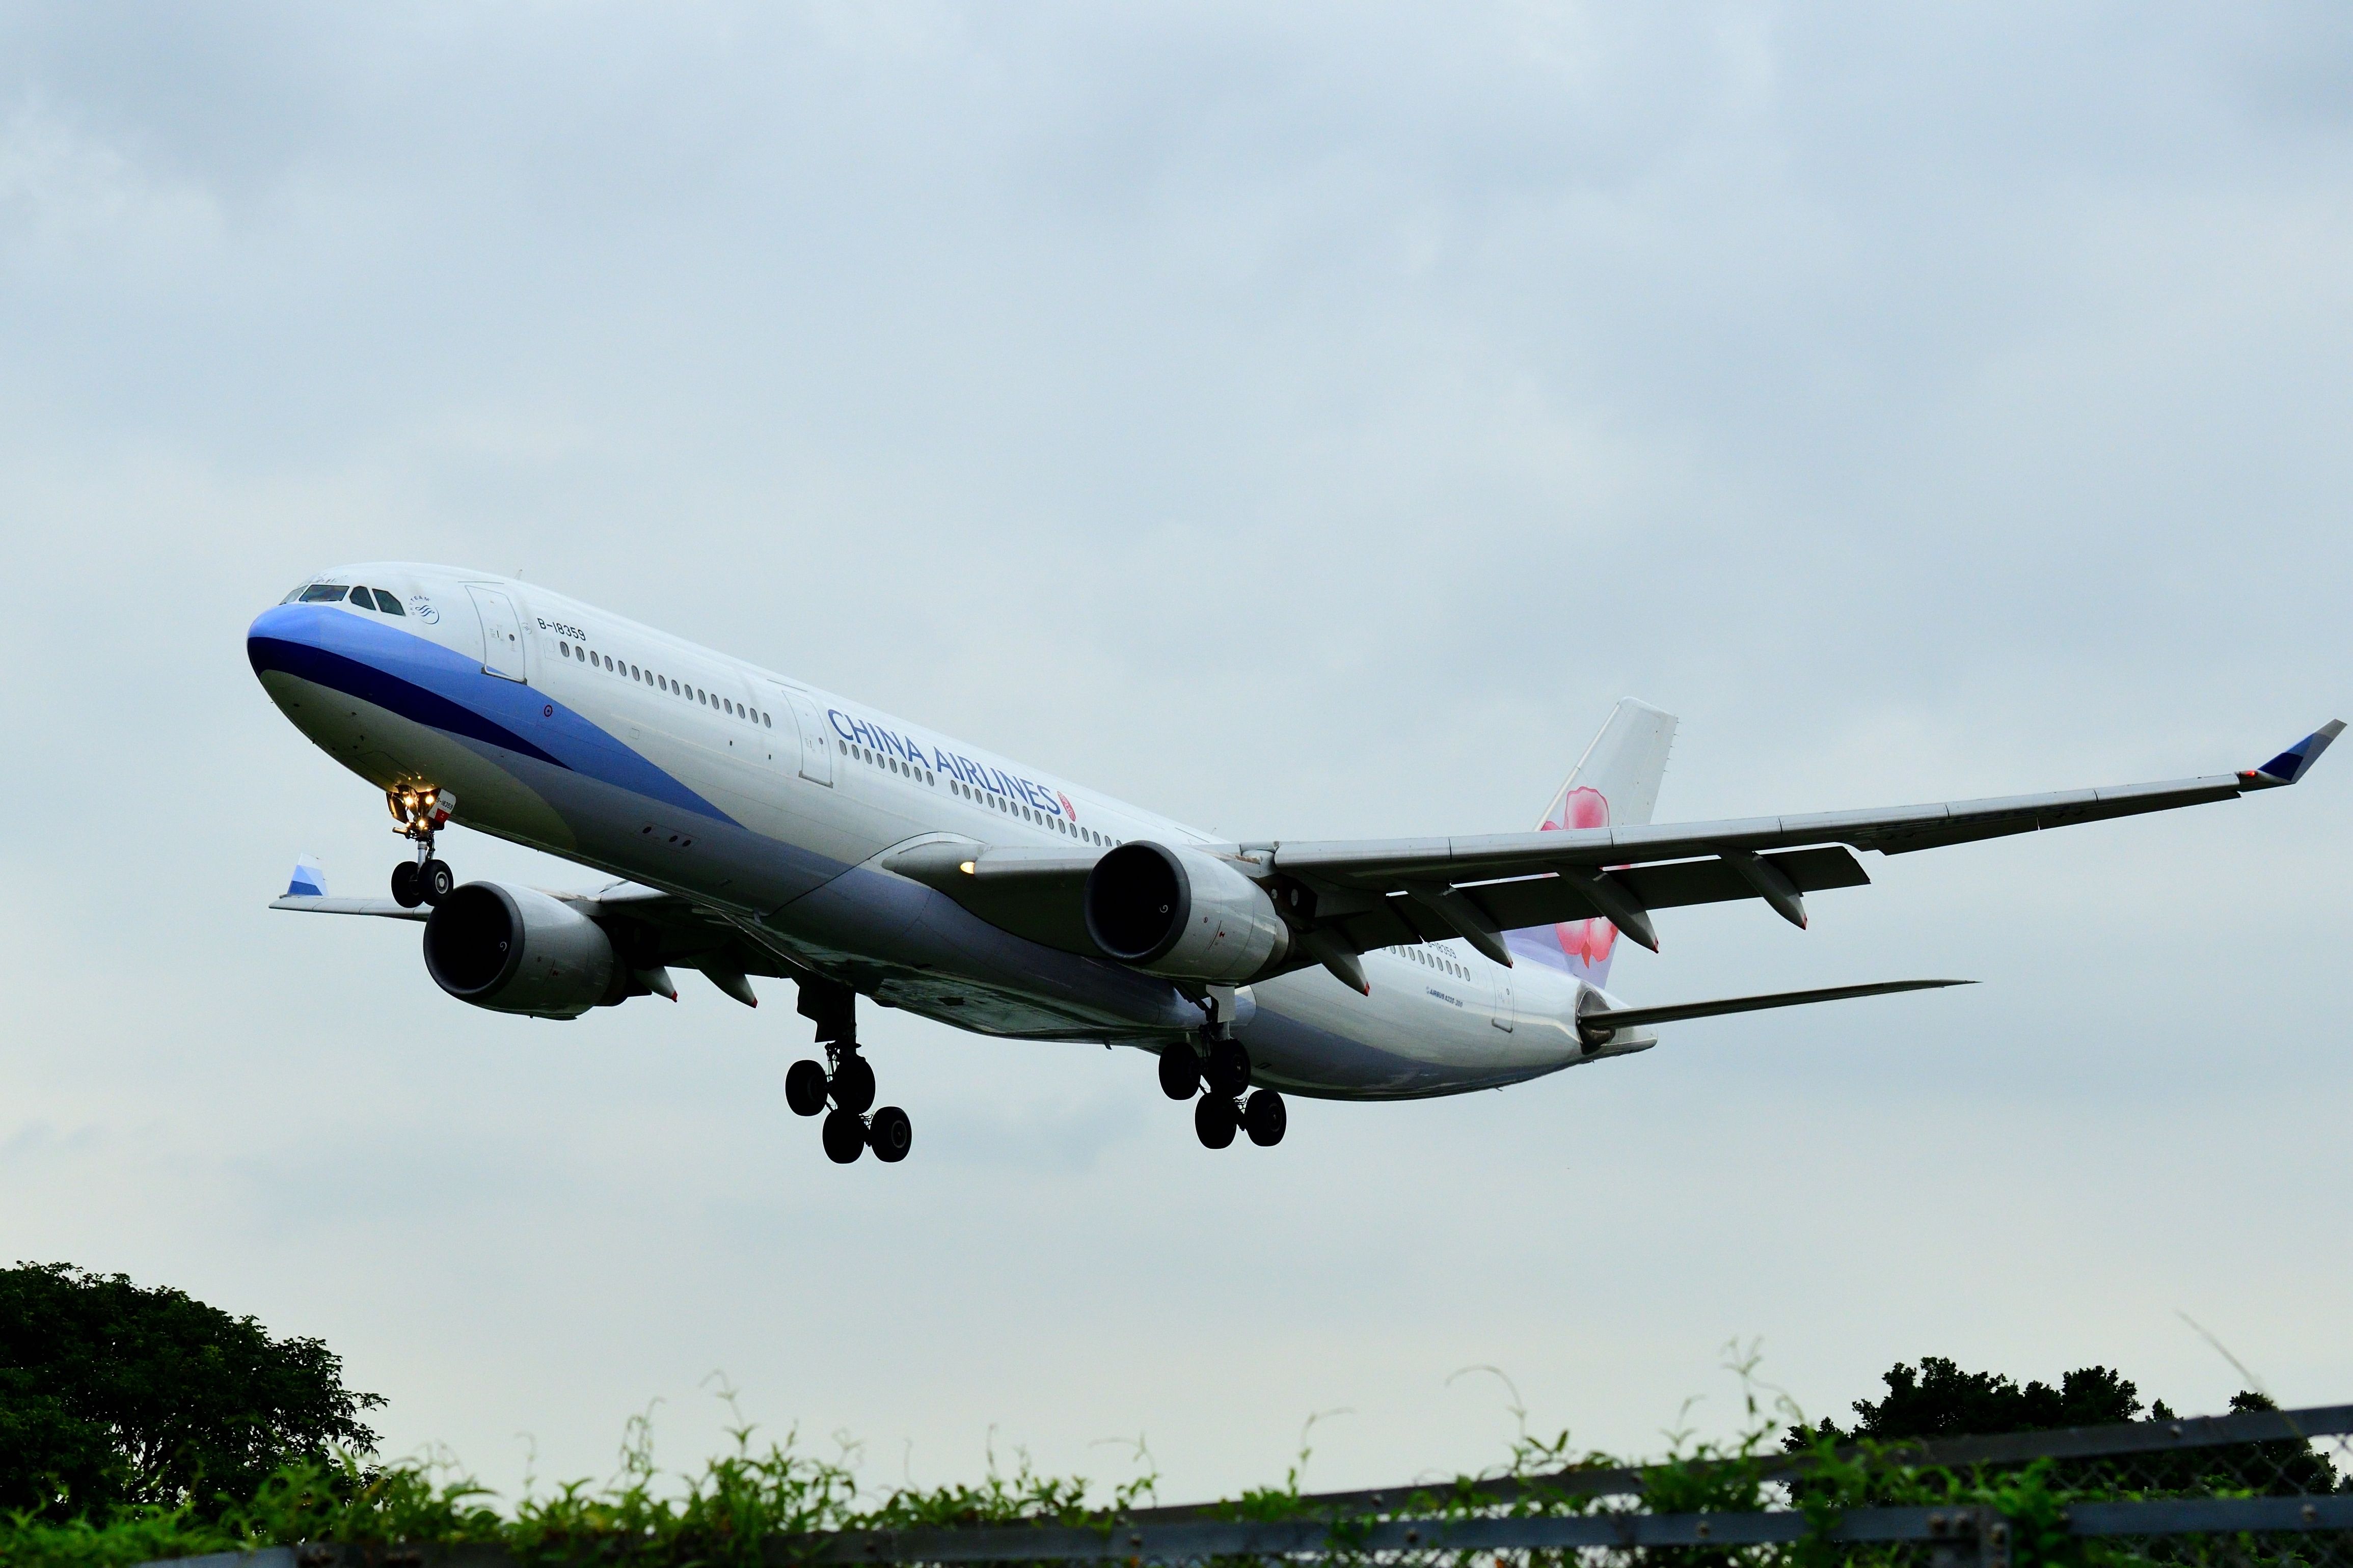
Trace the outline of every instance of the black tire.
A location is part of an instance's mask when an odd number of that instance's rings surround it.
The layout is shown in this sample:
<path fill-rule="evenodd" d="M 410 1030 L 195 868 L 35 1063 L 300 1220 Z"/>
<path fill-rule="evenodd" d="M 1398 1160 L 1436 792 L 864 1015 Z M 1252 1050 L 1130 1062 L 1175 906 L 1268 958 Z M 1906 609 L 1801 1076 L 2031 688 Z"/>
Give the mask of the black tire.
<path fill-rule="evenodd" d="M 876 1094 L 875 1076 L 871 1066 L 862 1057 L 849 1054 L 838 1064 L 829 1084 L 831 1098 L 837 1106 L 854 1116 L 862 1114 L 873 1104 Z"/>
<path fill-rule="evenodd" d="M 1195 1116 L 1197 1134 L 1203 1146 L 1213 1149 L 1223 1149 L 1234 1142 L 1238 1121 L 1236 1108 L 1231 1100 L 1213 1093 L 1202 1097 L 1197 1103 Z"/>
<path fill-rule="evenodd" d="M 425 900 L 420 885 L 417 864 L 413 861 L 404 861 L 396 865 L 391 875 L 391 890 L 394 900 L 403 909 L 416 909 Z"/>
<path fill-rule="evenodd" d="M 1158 1073 L 1159 1083 L 1165 1094 L 1173 1100 L 1189 1100 L 1198 1091 L 1201 1076 L 1199 1060 L 1189 1043 L 1179 1042 L 1164 1047 L 1159 1056 Z"/>
<path fill-rule="evenodd" d="M 827 1115 L 822 1126 L 822 1142 L 827 1156 L 837 1164 L 855 1163 L 866 1148 L 866 1127 L 858 1114 L 838 1110 Z"/>
<path fill-rule="evenodd" d="M 885 1163 L 896 1163 L 905 1158 L 912 1145 L 912 1123 L 907 1114 L 902 1108 L 887 1106 L 874 1111 L 867 1130 L 868 1142 L 878 1159 Z"/>
<path fill-rule="evenodd" d="M 1212 1043 L 1205 1077 L 1213 1091 L 1229 1098 L 1238 1098 L 1248 1089 L 1251 1068 L 1247 1051 L 1238 1041 L 1228 1038 Z"/>
<path fill-rule="evenodd" d="M 1281 1095 L 1274 1090 L 1261 1089 L 1251 1093 L 1242 1106 L 1241 1114 L 1242 1124 L 1252 1142 L 1260 1147 L 1272 1147 L 1282 1142 L 1287 1126 L 1287 1110 Z"/>
<path fill-rule="evenodd" d="M 436 858 L 429 858 L 417 868 L 418 886 L 424 902 L 438 905 L 455 889 L 454 873 L 447 864 Z"/>
<path fill-rule="evenodd" d="M 785 1088 L 788 1107 L 797 1115 L 806 1117 L 820 1114 L 827 1108 L 828 1086 L 826 1074 L 822 1066 L 814 1060 L 803 1059 L 793 1064 L 786 1073 Z"/>

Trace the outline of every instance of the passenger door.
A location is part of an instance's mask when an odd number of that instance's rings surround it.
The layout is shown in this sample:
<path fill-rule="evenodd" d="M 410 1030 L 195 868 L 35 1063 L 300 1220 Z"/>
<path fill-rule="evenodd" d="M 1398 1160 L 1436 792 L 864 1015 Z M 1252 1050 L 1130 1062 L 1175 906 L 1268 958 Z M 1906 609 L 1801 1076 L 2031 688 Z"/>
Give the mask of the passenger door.
<path fill-rule="evenodd" d="M 497 588 L 470 584 L 467 588 L 479 616 L 483 635 L 482 668 L 486 673 L 518 682 L 527 680 L 523 641 L 519 619 L 509 595 Z"/>
<path fill-rule="evenodd" d="M 1499 968 L 1495 970 L 1493 1011 L 1491 1017 L 1493 1026 L 1510 1033 L 1514 1029 L 1515 1015 L 1514 990 L 1509 970 Z"/>
<path fill-rule="evenodd" d="M 809 694 L 789 688 L 778 687 L 798 733 L 798 776 L 828 788 L 833 784 L 833 747 L 820 714 Z"/>

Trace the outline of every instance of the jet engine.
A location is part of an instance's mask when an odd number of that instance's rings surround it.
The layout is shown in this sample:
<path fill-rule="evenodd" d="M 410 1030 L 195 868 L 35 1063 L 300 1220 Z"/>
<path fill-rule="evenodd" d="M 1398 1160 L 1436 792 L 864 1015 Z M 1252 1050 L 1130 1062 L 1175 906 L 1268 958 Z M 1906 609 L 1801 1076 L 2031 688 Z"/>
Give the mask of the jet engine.
<path fill-rule="evenodd" d="M 422 948 L 428 973 L 446 993 L 464 1002 L 495 1011 L 558 1019 L 573 1019 L 593 1006 L 618 1001 L 628 993 L 628 978 L 606 931 L 594 921 L 557 900 L 532 889 L 483 881 L 458 887 L 442 900 L 427 921 Z"/>
<path fill-rule="evenodd" d="M 1229 985 L 1248 981 L 1286 954 L 1290 931 L 1268 893 L 1225 859 L 1187 847 L 1135 841 L 1111 849 L 1095 862 L 1083 890 L 1083 916 L 1090 937 L 1109 955 L 1153 974 Z"/>

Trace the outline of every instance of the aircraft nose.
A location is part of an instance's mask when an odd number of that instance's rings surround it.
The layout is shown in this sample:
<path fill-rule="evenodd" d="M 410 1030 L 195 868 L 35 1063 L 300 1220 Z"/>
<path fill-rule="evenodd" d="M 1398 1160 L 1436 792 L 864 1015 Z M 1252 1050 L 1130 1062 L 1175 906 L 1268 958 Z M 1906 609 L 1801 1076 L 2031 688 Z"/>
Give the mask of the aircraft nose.
<path fill-rule="evenodd" d="M 248 659 L 258 676 L 282 662 L 276 655 L 281 650 L 316 646 L 314 616 L 306 616 L 300 605 L 281 603 L 261 612 L 249 626 L 248 636 Z"/>

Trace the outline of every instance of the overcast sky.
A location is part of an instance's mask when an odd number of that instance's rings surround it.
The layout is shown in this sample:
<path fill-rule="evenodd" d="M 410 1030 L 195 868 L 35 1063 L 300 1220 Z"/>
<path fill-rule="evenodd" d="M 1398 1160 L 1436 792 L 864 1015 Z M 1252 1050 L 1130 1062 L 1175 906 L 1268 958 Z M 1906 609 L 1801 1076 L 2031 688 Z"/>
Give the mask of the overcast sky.
<path fill-rule="evenodd" d="M 2040 1378 L 2105 1362 L 2184 1410 L 2220 1409 L 2239 1381 L 2186 1312 L 2290 1403 L 2353 1399 L 2344 1156 L 2353 1102 L 2344 1007 L 2353 754 L 2284 795 L 1887 860 L 1797 932 L 1756 905 L 1672 913 L 1616 980 L 1641 1002 L 1915 975 L 1973 976 L 1974 989 L 1672 1026 L 1659 1049 L 1495 1094 L 1383 1107 L 1296 1101 L 1280 1149 L 1204 1152 L 1141 1054 L 993 1041 L 870 1012 L 870 1056 L 917 1131 L 905 1165 L 832 1167 L 781 1092 L 807 1033 L 781 982 L 750 1013 L 703 984 L 560 1026 L 470 1011 L 432 986 L 410 927 L 269 913 L 302 851 L 341 892 L 375 893 L 398 852 L 379 798 L 292 731 L 250 677 L 242 631 L 292 583 L 334 562 L 398 556 L 514 573 L 1229 834 L 1289 837 L 1525 828 L 1617 697 L 1635 693 L 1683 718 L 1661 818 L 1870 805 L 2212 773 L 2257 763 L 2332 715 L 2352 716 L 2353 21 L 2342 5 L 1291 6 L 1187 5 L 0 5 L 0 525 L 6 532 L 0 1250 L 166 1282 L 341 1351 L 396 1453 L 439 1441 L 492 1482 L 607 1472 L 625 1417 L 656 1401 L 660 1457 L 691 1462 L 720 1442 L 715 1370 L 770 1428 L 861 1437 L 870 1482 L 969 1479 L 989 1443 L 1113 1479 L 1140 1434 L 1173 1500 L 1280 1477 L 1317 1412 L 1308 1485 L 1378 1484 L 1503 1458 L 1510 1374 L 1535 1423 L 1605 1448 L 1652 1451 L 1689 1396 L 1705 1431 L 1739 1415 L 1719 1348 L 1760 1338 L 1766 1374 L 1825 1415 L 1924 1352 Z M 459 873 L 578 887 L 588 874 L 459 831 L 444 846 Z"/>

